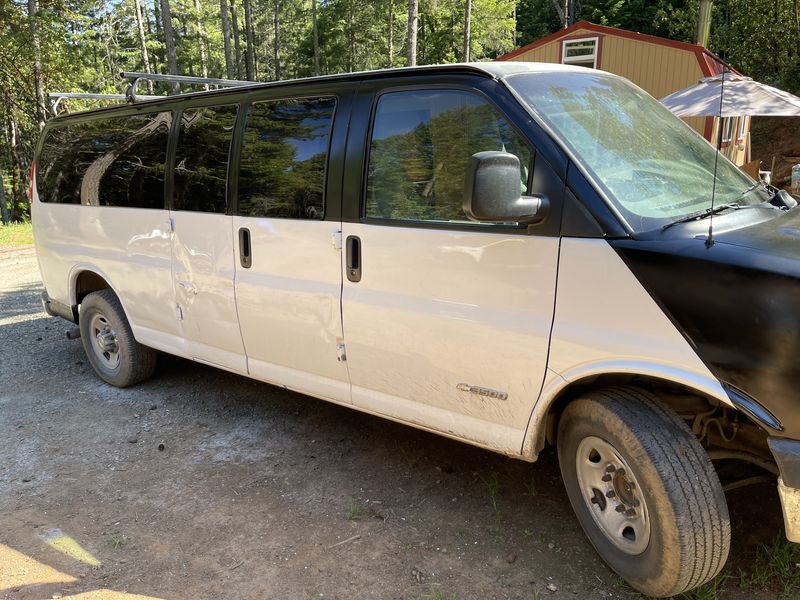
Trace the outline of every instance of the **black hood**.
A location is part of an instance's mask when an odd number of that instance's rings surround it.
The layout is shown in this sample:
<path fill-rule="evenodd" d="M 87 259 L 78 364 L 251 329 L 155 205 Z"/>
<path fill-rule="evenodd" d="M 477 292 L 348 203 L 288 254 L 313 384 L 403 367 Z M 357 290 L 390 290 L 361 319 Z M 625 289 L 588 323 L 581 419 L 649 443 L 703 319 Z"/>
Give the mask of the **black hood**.
<path fill-rule="evenodd" d="M 773 214 L 767 219 L 757 218 L 753 224 L 737 227 L 726 226 L 724 218 L 718 218 L 719 232 L 715 224 L 714 243 L 708 246 L 705 236 L 686 230 L 651 240 L 614 240 L 610 242 L 643 285 L 689 342 L 712 373 L 723 383 L 743 392 L 768 409 L 781 425 L 773 434 L 800 439 L 800 279 L 800 209 Z M 701 227 L 707 231 L 708 221 L 704 220 Z"/>

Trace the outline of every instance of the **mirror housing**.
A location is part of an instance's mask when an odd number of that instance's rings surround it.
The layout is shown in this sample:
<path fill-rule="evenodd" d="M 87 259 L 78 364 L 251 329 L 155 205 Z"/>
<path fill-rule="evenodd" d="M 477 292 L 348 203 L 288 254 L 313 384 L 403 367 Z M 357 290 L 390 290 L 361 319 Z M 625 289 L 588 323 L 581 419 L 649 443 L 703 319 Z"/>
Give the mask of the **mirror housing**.
<path fill-rule="evenodd" d="M 514 222 L 528 224 L 538 223 L 544 219 L 547 213 L 548 205 L 547 197 L 539 196 L 521 196 L 520 163 L 518 157 L 510 153 L 499 151 L 484 151 L 472 155 L 467 172 L 463 210 L 470 219 L 487 222 Z"/>

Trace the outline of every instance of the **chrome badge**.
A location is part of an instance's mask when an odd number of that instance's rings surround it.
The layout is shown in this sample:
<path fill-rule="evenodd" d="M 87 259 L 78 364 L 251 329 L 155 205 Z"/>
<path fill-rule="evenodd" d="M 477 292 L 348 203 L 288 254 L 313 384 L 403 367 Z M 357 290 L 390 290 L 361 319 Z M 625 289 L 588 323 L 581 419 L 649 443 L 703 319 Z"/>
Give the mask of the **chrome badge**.
<path fill-rule="evenodd" d="M 474 386 L 464 383 L 459 383 L 456 387 L 460 390 L 481 396 L 498 400 L 507 400 L 508 396 L 506 392 L 478 386 Z"/>

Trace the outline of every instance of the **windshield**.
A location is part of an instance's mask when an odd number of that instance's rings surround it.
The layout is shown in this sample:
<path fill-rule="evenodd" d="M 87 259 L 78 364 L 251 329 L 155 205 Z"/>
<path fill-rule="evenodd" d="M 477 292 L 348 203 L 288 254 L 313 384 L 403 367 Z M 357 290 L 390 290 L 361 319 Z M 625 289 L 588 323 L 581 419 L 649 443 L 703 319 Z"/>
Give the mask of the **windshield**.
<path fill-rule="evenodd" d="M 589 70 L 581 72 L 538 73 L 511 75 L 506 81 L 573 152 L 635 232 L 649 231 L 710 207 L 716 151 L 712 146 L 648 94 L 619 77 Z M 715 205 L 760 203 L 767 200 L 767 193 L 720 154 L 717 166 Z"/>

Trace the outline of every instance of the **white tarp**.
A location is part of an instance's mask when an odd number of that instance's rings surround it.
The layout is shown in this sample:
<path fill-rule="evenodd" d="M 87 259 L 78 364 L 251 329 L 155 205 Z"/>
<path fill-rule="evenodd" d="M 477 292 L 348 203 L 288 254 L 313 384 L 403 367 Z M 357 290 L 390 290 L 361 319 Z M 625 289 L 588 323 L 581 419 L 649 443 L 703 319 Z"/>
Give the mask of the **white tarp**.
<path fill-rule="evenodd" d="M 800 98 L 789 93 L 755 81 L 750 78 L 726 72 L 724 76 L 724 87 L 722 83 L 722 75 L 706 78 L 696 84 L 662 98 L 660 102 L 678 117 L 707 116 L 735 117 L 742 116 L 800 116 Z M 720 97 L 723 86 L 725 92 Z"/>

